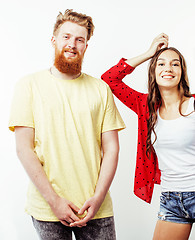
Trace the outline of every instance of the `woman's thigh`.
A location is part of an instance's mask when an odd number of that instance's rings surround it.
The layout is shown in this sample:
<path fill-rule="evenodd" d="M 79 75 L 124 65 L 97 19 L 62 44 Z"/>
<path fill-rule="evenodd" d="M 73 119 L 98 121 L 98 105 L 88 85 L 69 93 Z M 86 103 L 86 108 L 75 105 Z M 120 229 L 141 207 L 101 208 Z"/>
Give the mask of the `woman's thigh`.
<path fill-rule="evenodd" d="M 170 222 L 159 220 L 158 220 L 156 225 L 154 233 L 153 240 L 165 240 L 169 239 L 172 240 L 188 240 L 191 231 L 192 225 L 190 224 L 186 224 Z"/>

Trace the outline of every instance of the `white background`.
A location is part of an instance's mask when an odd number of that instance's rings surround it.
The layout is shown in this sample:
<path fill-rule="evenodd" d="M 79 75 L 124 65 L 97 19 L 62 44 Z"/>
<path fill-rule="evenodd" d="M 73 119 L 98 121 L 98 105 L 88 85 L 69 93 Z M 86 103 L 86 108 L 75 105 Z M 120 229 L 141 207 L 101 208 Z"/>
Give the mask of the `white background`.
<path fill-rule="evenodd" d="M 29 217 L 24 212 L 24 207 L 28 178 L 16 156 L 14 134 L 8 131 L 9 110 L 13 92 L 13 88 L 17 80 L 25 75 L 50 67 L 53 62 L 53 49 L 50 42 L 53 26 L 58 12 L 70 8 L 93 17 L 95 28 L 94 35 L 90 41 L 84 60 L 83 71 L 96 77 L 100 78 L 101 74 L 110 67 L 118 62 L 121 57 L 130 58 L 147 50 L 155 36 L 162 32 L 168 33 L 170 40 L 170 45 L 179 49 L 187 60 L 189 78 L 191 85 L 191 91 L 195 93 L 195 5 L 194 0 L 151 0 L 135 1 L 129 0 L 111 1 L 69 0 L 41 1 L 9 0 L 1 4 L 0 13 L 1 34 L 0 41 L 0 62 L 1 69 L 0 106 L 1 113 L 0 122 L 0 132 L 1 136 L 0 149 L 1 168 L 0 173 L 0 187 L 1 191 L 0 202 L 0 240 L 34 240 L 38 239 Z M 118 169 L 111 190 L 114 206 L 115 217 L 118 240 L 151 240 L 155 225 L 159 201 L 160 186 L 156 186 L 151 206 L 133 195 L 133 185 L 137 136 L 137 116 L 116 99 L 116 103 L 127 127 L 124 131 L 120 132 L 120 157 Z M 147 62 L 136 69 L 132 75 L 127 77 L 125 81 L 138 91 L 147 92 Z M 195 230 L 193 229 L 190 240 L 195 239 Z"/>

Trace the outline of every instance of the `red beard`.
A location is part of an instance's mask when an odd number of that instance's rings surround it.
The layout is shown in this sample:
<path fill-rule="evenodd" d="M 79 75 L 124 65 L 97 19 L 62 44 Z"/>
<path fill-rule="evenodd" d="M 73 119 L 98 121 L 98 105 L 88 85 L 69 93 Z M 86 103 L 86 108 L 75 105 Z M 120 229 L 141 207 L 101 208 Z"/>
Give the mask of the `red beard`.
<path fill-rule="evenodd" d="M 83 59 L 83 56 L 80 55 L 78 51 L 74 50 L 73 51 L 76 55 L 73 59 L 69 59 L 64 56 L 64 52 L 66 51 L 70 51 L 70 49 L 68 48 L 63 48 L 61 52 L 57 49 L 55 49 L 55 57 L 54 66 L 62 73 L 70 74 L 72 75 L 76 75 L 80 73 L 81 72 L 81 68 Z"/>

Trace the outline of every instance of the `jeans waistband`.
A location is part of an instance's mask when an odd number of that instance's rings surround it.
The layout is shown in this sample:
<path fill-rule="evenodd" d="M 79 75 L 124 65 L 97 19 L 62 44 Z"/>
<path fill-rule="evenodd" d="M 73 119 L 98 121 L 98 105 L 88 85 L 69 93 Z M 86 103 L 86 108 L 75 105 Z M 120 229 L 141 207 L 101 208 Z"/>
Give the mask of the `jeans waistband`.
<path fill-rule="evenodd" d="M 178 197 L 182 199 L 189 198 L 187 197 L 193 196 L 195 195 L 195 191 L 189 192 L 181 192 L 173 191 L 170 191 L 166 192 L 162 192 L 161 194 L 167 197 L 168 198 L 172 197 L 174 198 L 178 198 Z"/>

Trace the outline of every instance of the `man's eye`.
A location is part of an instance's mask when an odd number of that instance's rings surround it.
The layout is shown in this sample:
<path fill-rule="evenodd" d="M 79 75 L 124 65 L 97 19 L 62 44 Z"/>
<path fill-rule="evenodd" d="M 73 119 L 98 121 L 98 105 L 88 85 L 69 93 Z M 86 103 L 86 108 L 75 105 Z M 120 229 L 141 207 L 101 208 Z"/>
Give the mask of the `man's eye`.
<path fill-rule="evenodd" d="M 83 42 L 85 41 L 83 39 L 79 39 L 76 41 Z"/>

